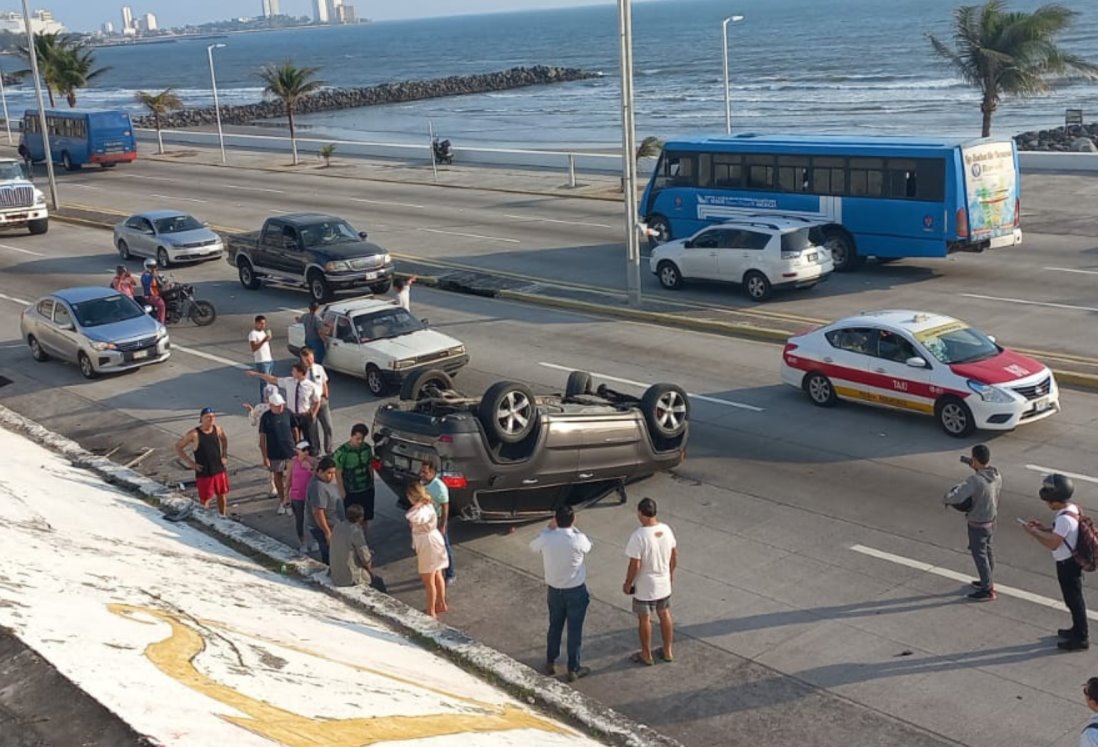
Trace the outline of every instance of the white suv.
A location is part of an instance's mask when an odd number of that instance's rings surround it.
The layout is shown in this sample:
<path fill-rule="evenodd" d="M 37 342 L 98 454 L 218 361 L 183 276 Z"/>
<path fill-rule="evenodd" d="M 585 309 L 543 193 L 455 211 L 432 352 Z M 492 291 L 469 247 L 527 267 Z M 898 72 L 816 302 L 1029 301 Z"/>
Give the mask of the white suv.
<path fill-rule="evenodd" d="M 650 268 L 665 288 L 678 290 L 685 280 L 696 279 L 740 283 L 749 297 L 755 301 L 767 300 L 775 288 L 792 287 L 803 288 L 810 287 L 827 278 L 834 268 L 831 252 L 816 241 L 816 224 L 797 218 L 773 217 L 728 221 L 705 228 L 686 239 L 671 241 L 654 248 L 650 260 Z"/>

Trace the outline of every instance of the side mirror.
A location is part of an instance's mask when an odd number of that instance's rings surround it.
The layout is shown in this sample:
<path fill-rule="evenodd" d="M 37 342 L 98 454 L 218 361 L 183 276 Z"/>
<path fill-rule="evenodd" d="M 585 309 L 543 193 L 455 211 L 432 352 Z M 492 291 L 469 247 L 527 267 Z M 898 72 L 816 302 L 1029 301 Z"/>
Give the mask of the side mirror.
<path fill-rule="evenodd" d="M 430 323 L 428 318 L 422 318 L 420 321 L 425 327 L 429 326 Z"/>
<path fill-rule="evenodd" d="M 918 368 L 927 368 L 928 366 L 926 360 L 921 357 L 915 356 L 907 359 L 905 362 L 909 367 Z"/>
<path fill-rule="evenodd" d="M 75 327 L 74 323 L 70 322 L 59 325 L 59 328 L 64 331 L 71 331 L 69 332 L 75 331 Z"/>
<path fill-rule="evenodd" d="M 366 240 L 369 234 L 365 231 L 360 231 L 359 230 L 358 235 L 362 240 Z"/>
<path fill-rule="evenodd" d="M 688 240 L 684 242 L 684 248 L 692 248 L 694 247 L 694 243 L 692 240 Z"/>

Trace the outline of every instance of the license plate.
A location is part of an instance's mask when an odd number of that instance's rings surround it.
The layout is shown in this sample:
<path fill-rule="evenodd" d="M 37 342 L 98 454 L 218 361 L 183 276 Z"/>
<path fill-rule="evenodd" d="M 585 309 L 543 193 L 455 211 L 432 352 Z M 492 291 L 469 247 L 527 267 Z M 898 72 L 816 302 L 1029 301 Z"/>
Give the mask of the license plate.
<path fill-rule="evenodd" d="M 818 254 L 816 253 L 809 253 L 807 256 L 807 261 L 811 262 L 815 262 L 818 258 Z"/>
<path fill-rule="evenodd" d="M 133 353 L 133 359 L 135 360 L 147 358 L 149 355 L 149 350 L 138 350 Z"/>
<path fill-rule="evenodd" d="M 1050 408 L 1051 406 L 1050 399 L 1047 397 L 1035 400 L 1033 409 L 1037 412 L 1041 412 Z"/>
<path fill-rule="evenodd" d="M 377 272 L 367 272 L 365 275 L 365 279 L 368 280 L 373 280 L 377 278 L 378 274 Z"/>
<path fill-rule="evenodd" d="M 393 456 L 393 462 L 394 468 L 403 471 L 410 471 L 411 463 L 409 459 L 404 457 Z"/>

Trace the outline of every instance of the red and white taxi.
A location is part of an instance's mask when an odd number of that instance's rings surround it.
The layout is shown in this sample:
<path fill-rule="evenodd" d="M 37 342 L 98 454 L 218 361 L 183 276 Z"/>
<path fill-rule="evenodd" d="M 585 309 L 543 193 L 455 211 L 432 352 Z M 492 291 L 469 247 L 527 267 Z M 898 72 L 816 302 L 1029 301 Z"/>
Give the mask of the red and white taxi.
<path fill-rule="evenodd" d="M 950 436 L 965 437 L 976 429 L 1005 430 L 1050 416 L 1059 410 L 1059 391 L 1051 370 L 1040 362 L 997 345 L 994 339 L 961 321 L 944 315 L 904 310 L 891 310 L 861 313 L 789 338 L 784 348 L 781 375 L 784 382 L 804 390 L 815 405 L 830 406 L 843 399 L 933 415 Z"/>

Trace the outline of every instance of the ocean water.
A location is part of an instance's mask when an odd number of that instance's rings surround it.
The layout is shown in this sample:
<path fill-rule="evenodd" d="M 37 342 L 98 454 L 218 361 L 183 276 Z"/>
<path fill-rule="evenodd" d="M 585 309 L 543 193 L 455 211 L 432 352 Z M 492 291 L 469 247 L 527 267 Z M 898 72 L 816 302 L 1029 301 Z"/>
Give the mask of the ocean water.
<path fill-rule="evenodd" d="M 226 43 L 214 52 L 221 103 L 246 103 L 262 97 L 255 72 L 263 63 L 287 60 L 319 68 L 318 77 L 333 86 L 346 87 L 504 69 L 519 65 L 575 66 L 603 74 L 599 78 L 581 82 L 303 116 L 298 121 L 312 136 L 392 142 L 422 142 L 432 121 L 435 131 L 465 146 L 614 148 L 621 141 L 617 5 L 608 2 L 588 7 L 249 34 L 96 50 L 97 61 L 112 68 L 79 96 L 80 105 L 142 109 L 132 101 L 136 91 L 175 87 L 188 106 L 212 104 L 206 45 Z M 735 0 L 655 0 L 633 4 L 637 137 L 723 132 L 724 126 L 721 18 L 741 13 L 746 19 L 728 27 L 734 131 L 979 135 L 979 96 L 932 53 L 926 32 L 948 37 L 954 0 L 771 0 L 760 6 Z M 1065 107 L 1084 108 L 1089 121 L 1098 120 L 1098 82 L 1066 82 L 1040 98 L 1004 101 L 993 122 L 996 135 L 1062 124 Z M 1060 42 L 1073 53 L 1098 62 L 1098 8 L 1089 0 L 1065 1 L 1082 15 Z M 9 107 L 19 112 L 32 101 L 29 91 L 21 87 L 8 90 Z M 1032 10 L 1038 0 L 1013 0 L 1012 8 Z M 6 71 L 23 66 L 16 59 L 2 58 L 0 64 Z"/>

